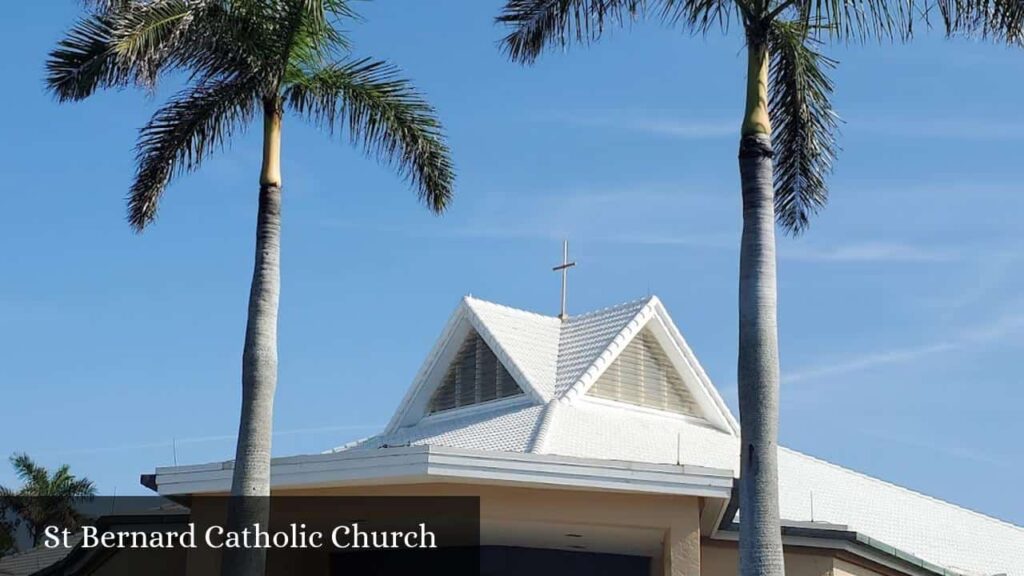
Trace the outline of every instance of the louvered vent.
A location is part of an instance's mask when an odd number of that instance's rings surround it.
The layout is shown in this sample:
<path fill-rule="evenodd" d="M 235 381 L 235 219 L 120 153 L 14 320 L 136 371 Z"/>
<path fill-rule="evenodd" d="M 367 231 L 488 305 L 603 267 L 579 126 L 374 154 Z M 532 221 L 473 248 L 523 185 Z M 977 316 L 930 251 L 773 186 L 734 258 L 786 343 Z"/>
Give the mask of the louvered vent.
<path fill-rule="evenodd" d="M 512 377 L 483 339 L 474 330 L 467 337 L 450 365 L 441 385 L 435 392 L 429 404 L 429 413 L 433 413 L 524 394 Z"/>
<path fill-rule="evenodd" d="M 599 398 L 693 416 L 700 417 L 700 411 L 678 373 L 650 330 L 644 329 L 626 348 L 590 389 L 587 394 Z"/>

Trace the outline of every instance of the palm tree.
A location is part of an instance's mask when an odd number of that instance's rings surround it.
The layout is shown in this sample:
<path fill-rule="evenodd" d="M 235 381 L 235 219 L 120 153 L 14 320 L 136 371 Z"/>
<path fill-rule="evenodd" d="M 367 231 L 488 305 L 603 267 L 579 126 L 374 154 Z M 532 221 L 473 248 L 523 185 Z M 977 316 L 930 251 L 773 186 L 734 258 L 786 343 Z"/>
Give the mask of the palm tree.
<path fill-rule="evenodd" d="M 14 517 L 13 523 L 3 523 L 13 547 L 13 527 L 20 525 L 25 526 L 34 546 L 39 546 L 45 526 L 54 526 L 74 530 L 81 526 L 82 517 L 75 508 L 76 504 L 91 499 L 96 493 L 94 484 L 88 479 L 74 476 L 67 465 L 63 465 L 52 473 L 36 463 L 26 454 L 15 454 L 9 458 L 18 478 L 23 482 L 22 487 L 16 490 L 0 486 L 0 510 L 10 510 Z"/>
<path fill-rule="evenodd" d="M 0 558 L 10 553 L 15 551 L 15 545 L 13 528 L 10 522 L 5 519 L 7 512 L 6 507 L 0 502 Z"/>
<path fill-rule="evenodd" d="M 513 62 L 533 63 L 547 47 L 596 42 L 608 26 L 628 24 L 653 14 L 667 24 L 705 35 L 718 27 L 725 34 L 731 21 L 740 21 L 744 33 L 747 61 L 745 108 L 740 127 L 739 159 L 743 224 L 740 255 L 738 381 L 741 434 L 739 502 L 742 519 L 740 523 L 740 574 L 752 576 L 783 576 L 784 570 L 778 505 L 777 452 L 779 369 L 776 306 L 775 221 L 786 231 L 798 235 L 828 199 L 827 177 L 835 157 L 837 119 L 830 102 L 833 85 L 828 73 L 837 63 L 822 53 L 822 44 L 828 40 L 909 39 L 915 20 L 927 25 L 929 10 L 939 14 L 948 33 L 972 33 L 1019 41 L 1024 5 L 1013 0 L 739 0 L 507 0 L 497 20 L 511 28 L 501 45 Z"/>
<path fill-rule="evenodd" d="M 429 209 L 440 214 L 452 199 L 454 172 L 440 123 L 422 95 L 388 63 L 350 57 L 351 46 L 337 24 L 356 17 L 346 0 L 92 0 L 90 12 L 78 21 L 49 57 L 47 85 L 61 102 L 82 100 L 101 88 L 136 86 L 151 90 L 167 72 L 185 72 L 189 85 L 169 100 L 140 131 L 137 150 L 137 171 L 128 197 L 128 221 L 139 232 L 155 219 L 159 199 L 173 176 L 197 169 L 202 161 L 261 113 L 263 139 L 254 266 L 242 360 L 242 406 L 231 493 L 236 496 L 267 496 L 269 491 L 272 408 L 277 376 L 277 328 L 282 183 L 280 163 L 282 121 L 286 110 L 333 133 L 346 131 L 350 140 L 406 177 Z M 262 498 L 233 498 L 229 513 L 229 529 L 269 519 Z M 224 562 L 226 574 L 262 574 L 266 555 L 257 550 L 234 551 Z"/>

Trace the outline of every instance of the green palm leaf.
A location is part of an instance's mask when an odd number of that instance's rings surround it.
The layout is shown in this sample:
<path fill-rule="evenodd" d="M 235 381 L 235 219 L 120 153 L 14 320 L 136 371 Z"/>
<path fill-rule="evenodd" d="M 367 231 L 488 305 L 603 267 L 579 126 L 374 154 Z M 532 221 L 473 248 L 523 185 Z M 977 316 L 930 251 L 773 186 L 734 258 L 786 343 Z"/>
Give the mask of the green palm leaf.
<path fill-rule="evenodd" d="M 834 85 L 827 74 L 837 63 L 818 52 L 820 43 L 808 34 L 807 26 L 800 22 L 775 22 L 769 37 L 770 62 L 769 77 L 769 111 L 773 128 L 772 141 L 775 157 L 775 203 L 777 220 L 784 229 L 799 234 L 809 223 L 810 217 L 826 204 L 828 196 L 827 177 L 831 171 L 836 152 L 837 117 L 832 108 L 830 100 Z"/>
<path fill-rule="evenodd" d="M 383 62 L 364 59 L 347 63 L 330 65 L 305 72 L 296 71 L 291 85 L 285 92 L 285 102 L 298 113 L 323 126 L 331 132 L 345 131 L 354 144 L 362 146 L 368 153 L 395 167 L 410 180 L 427 206 L 436 212 L 442 212 L 451 201 L 454 176 L 454 170 L 435 111 L 407 80 L 401 78 L 397 69 Z"/>
<path fill-rule="evenodd" d="M 123 85 L 128 81 L 131 72 L 118 61 L 111 48 L 112 29 L 109 17 L 96 14 L 80 20 L 58 44 L 57 48 L 51 53 L 46 65 L 48 74 L 46 81 L 49 88 L 61 102 L 85 99 L 97 89 Z"/>
<path fill-rule="evenodd" d="M 219 147 L 224 145 L 235 131 L 245 126 L 259 108 L 260 98 L 258 81 L 250 76 L 211 80 L 180 93 L 155 113 L 149 123 L 141 130 L 137 148 L 138 169 L 129 196 L 129 223 L 137 230 L 141 230 L 155 218 L 159 200 L 171 178 L 177 173 L 191 171 L 197 168 L 205 157 Z"/>

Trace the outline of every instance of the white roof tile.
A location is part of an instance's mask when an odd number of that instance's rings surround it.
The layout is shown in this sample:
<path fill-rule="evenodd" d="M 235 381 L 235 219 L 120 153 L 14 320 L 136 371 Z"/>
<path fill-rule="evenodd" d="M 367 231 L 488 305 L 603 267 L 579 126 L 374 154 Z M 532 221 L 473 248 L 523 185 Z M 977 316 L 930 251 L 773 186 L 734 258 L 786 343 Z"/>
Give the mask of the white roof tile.
<path fill-rule="evenodd" d="M 400 428 L 392 433 L 372 437 L 352 446 L 334 449 L 339 452 L 345 449 L 373 449 L 387 446 L 422 445 L 437 445 L 470 449 L 505 452 L 527 452 L 539 421 L 539 416 L 544 407 L 540 405 L 525 406 L 521 403 L 494 403 L 493 409 L 464 414 L 446 418 L 434 418 L 411 427 Z"/>
<path fill-rule="evenodd" d="M 518 371 L 543 400 L 551 400 L 554 391 L 561 322 L 558 318 L 541 315 L 473 298 L 468 296 L 464 301 L 479 320 L 483 331 L 487 331 L 506 354 L 502 359 L 506 364 L 506 368 L 514 374 Z"/>
<path fill-rule="evenodd" d="M 562 324 L 561 333 L 557 351 L 557 373 L 555 387 L 555 395 L 561 397 L 577 382 L 600 355 L 608 349 L 610 344 L 651 300 L 650 297 L 570 318 Z"/>
<path fill-rule="evenodd" d="M 660 464 L 682 464 L 738 470 L 738 438 L 730 432 L 674 415 L 664 415 L 626 405 L 610 405 L 579 397 L 570 402 L 559 400 L 653 299 L 648 298 L 562 321 L 474 299 L 466 301 L 521 371 L 541 392 L 542 400 L 525 407 L 521 402 L 497 402 L 491 407 L 425 419 L 419 423 L 364 441 L 348 449 L 366 449 L 386 445 L 431 444 L 480 450 L 535 453 Z M 828 522 L 838 524 L 946 568 L 966 574 L 1024 576 L 1024 528 L 1013 525 L 782 447 L 779 455 L 780 509 L 783 520 Z"/>

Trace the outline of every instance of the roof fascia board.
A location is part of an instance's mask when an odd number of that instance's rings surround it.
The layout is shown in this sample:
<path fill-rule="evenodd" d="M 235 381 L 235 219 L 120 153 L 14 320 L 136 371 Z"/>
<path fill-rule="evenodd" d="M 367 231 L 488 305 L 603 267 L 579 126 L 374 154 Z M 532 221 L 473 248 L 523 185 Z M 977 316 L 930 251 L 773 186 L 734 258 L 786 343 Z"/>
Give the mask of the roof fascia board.
<path fill-rule="evenodd" d="M 657 310 L 652 319 L 648 322 L 648 326 L 654 334 L 657 341 L 662 347 L 676 371 L 685 377 L 682 379 L 700 408 L 704 420 L 723 432 L 734 433 L 728 418 L 724 415 L 702 380 L 699 374 L 681 346 L 679 340 L 674 337 L 665 319 Z"/>
<path fill-rule="evenodd" d="M 911 576 L 962 576 L 961 574 L 923 560 L 900 550 L 877 542 L 859 533 L 826 529 L 801 529 L 798 534 L 788 533 L 783 525 L 782 543 L 787 546 L 826 549 L 841 551 Z M 738 541 L 739 535 L 737 529 L 719 530 L 712 535 L 713 539 L 727 541 Z M 813 532 L 821 532 L 815 536 Z"/>
<path fill-rule="evenodd" d="M 717 411 L 721 416 L 733 435 L 739 435 L 739 424 L 691 349 L 673 321 L 662 303 L 656 296 L 652 296 L 652 304 L 662 324 L 675 343 L 686 363 L 697 377 L 707 397 L 711 399 L 717 407 Z"/>
<path fill-rule="evenodd" d="M 709 498 L 728 499 L 733 481 L 731 471 L 684 466 L 644 465 L 619 461 L 605 461 L 546 455 L 501 453 L 421 446 L 351 452 L 347 454 L 331 454 L 275 459 L 271 467 L 271 484 L 273 489 L 355 485 L 367 485 L 448 481 L 521 486 L 533 486 L 686 495 Z M 160 495 L 171 495 L 226 492 L 230 486 L 233 465 L 227 461 L 218 470 L 180 471 L 175 468 L 161 468 L 156 476 Z"/>
<path fill-rule="evenodd" d="M 461 325 L 467 313 L 467 305 L 464 297 L 449 318 L 440 336 L 427 356 L 413 380 L 413 384 L 409 388 L 393 415 L 391 420 L 385 429 L 385 433 L 392 433 L 402 425 L 410 411 L 411 406 L 418 397 L 428 377 L 438 364 L 439 358 L 442 354 L 448 348 L 454 334 Z"/>

